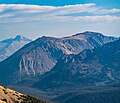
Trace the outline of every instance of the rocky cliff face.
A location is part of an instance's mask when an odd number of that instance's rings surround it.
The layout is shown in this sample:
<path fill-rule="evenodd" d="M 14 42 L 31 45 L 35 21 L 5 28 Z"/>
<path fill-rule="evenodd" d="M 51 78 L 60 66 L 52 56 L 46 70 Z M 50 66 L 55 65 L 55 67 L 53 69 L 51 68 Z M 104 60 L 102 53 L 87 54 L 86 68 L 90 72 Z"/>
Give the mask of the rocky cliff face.
<path fill-rule="evenodd" d="M 96 48 L 92 50 L 84 50 L 80 53 L 76 55 L 66 55 L 61 58 L 50 72 L 48 72 L 42 76 L 42 79 L 33 86 L 45 90 L 49 89 L 62 88 L 74 88 L 87 86 L 91 86 L 104 85 L 113 83 L 120 82 L 120 40 L 117 40 L 117 41 L 103 45 L 103 46 Z"/>
<path fill-rule="evenodd" d="M 0 74 L 1 72 L 0 77 L 1 78 L 7 77 L 5 79 L 0 82 L 4 82 L 9 83 L 12 81 L 17 82 L 26 78 L 28 78 L 38 76 L 44 74 L 44 73 L 49 71 L 53 68 L 56 63 L 63 55 L 68 54 L 77 54 L 83 50 L 86 49 L 92 49 L 100 46 L 106 43 L 111 42 L 117 40 L 117 38 L 112 37 L 108 37 L 101 34 L 100 33 L 90 32 L 86 31 L 88 32 L 81 33 L 68 37 L 61 38 L 45 37 L 38 38 L 38 39 L 26 45 L 18 51 L 13 55 L 4 61 L 0 63 Z M 9 65 L 11 66 L 6 66 Z M 12 79 L 9 79 L 10 78 Z M 14 79 L 15 78 L 17 79 Z"/>

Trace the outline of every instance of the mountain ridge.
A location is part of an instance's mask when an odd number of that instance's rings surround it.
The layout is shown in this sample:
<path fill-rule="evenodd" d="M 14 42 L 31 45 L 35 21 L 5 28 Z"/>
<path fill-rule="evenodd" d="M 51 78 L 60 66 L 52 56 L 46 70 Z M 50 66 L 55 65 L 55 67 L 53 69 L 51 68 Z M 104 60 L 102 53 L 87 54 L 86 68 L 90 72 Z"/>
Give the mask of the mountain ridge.
<path fill-rule="evenodd" d="M 10 82 L 14 80 L 15 82 L 14 78 L 16 78 L 16 82 L 23 80 L 27 78 L 33 77 L 44 74 L 44 73 L 49 71 L 53 68 L 57 61 L 58 60 L 65 54 L 76 54 L 80 52 L 85 49 L 92 49 L 100 46 L 107 42 L 111 42 L 117 40 L 118 38 L 104 36 L 100 33 L 91 32 L 83 32 L 81 37 L 81 34 L 78 39 L 78 35 L 77 34 L 77 38 L 70 37 L 62 38 L 46 37 L 44 36 L 35 40 L 29 43 L 19 50 L 13 55 L 4 61 L 0 63 L 0 71 L 3 73 L 0 77 L 3 78 L 4 78 L 5 75 L 7 80 L 3 80 L 5 83 L 5 81 L 9 82 L 10 79 L 8 78 L 11 78 L 11 80 Z M 8 67 L 7 68 L 6 64 L 12 66 Z M 90 35 L 95 35 L 93 36 L 88 36 L 89 34 L 90 33 Z M 17 76 L 13 76 L 15 74 L 17 74 Z M 11 73 L 13 74 L 12 77 L 11 77 Z M 15 58 L 17 60 L 14 62 Z M 8 72 L 8 74 L 5 73 Z M 84 39 L 83 37 L 84 35 Z M 102 36 L 99 36 L 100 35 Z"/>
<path fill-rule="evenodd" d="M 40 88 L 38 89 L 46 90 L 58 88 L 74 88 L 88 86 L 97 86 L 110 84 L 118 82 L 120 82 L 119 69 L 120 47 L 120 38 L 119 40 L 106 44 L 100 47 L 96 48 L 92 50 L 84 50 L 80 53 L 75 55 L 67 55 L 61 58 L 56 64 L 51 71 L 50 71 L 43 75 L 42 79 L 33 85 L 33 87 Z"/>

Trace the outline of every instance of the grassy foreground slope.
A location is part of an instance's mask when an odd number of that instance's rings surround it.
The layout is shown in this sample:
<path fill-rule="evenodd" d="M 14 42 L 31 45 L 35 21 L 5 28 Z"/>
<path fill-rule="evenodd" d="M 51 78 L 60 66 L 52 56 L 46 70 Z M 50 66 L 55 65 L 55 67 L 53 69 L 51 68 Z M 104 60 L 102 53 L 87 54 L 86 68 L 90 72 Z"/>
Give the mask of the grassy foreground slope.
<path fill-rule="evenodd" d="M 0 103 L 46 103 L 46 102 L 35 98 L 28 95 L 25 95 L 21 93 L 15 91 L 6 87 L 1 84 L 0 85 Z"/>

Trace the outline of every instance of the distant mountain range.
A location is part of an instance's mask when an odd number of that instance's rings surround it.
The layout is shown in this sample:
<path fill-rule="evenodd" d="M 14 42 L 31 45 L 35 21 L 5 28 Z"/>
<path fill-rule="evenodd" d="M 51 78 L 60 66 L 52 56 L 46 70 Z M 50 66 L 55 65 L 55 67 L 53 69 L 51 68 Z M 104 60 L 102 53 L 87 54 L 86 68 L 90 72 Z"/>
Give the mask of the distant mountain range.
<path fill-rule="evenodd" d="M 18 84 L 15 88 L 21 91 L 25 92 L 25 90 L 30 90 L 25 93 L 32 94 L 38 97 L 42 97 L 41 95 L 43 95 L 43 97 L 48 99 L 53 101 L 56 103 L 80 103 L 78 102 L 85 103 L 119 103 L 120 97 L 120 39 L 113 42 L 105 44 L 102 46 L 95 48 L 91 50 L 86 49 L 81 52 L 77 54 L 67 54 L 60 58 L 56 64 L 52 69 L 52 70 L 35 79 L 28 79 L 23 81 Z M 25 88 L 23 87 L 26 86 Z M 22 86 L 22 91 L 21 89 Z"/>
<path fill-rule="evenodd" d="M 0 61 L 2 61 L 9 57 L 10 56 L 22 47 L 26 44 L 30 42 L 31 42 L 31 40 L 26 38 L 27 37 L 20 36 L 22 35 L 18 35 L 14 38 L 6 39 L 7 40 L 0 41 Z"/>
<path fill-rule="evenodd" d="M 87 31 L 85 32 L 76 34 L 72 36 L 60 38 L 48 37 L 44 36 L 33 41 L 27 44 L 17 51 L 12 55 L 0 63 L 0 82 L 5 84 L 18 91 L 35 96 L 41 98 L 46 99 L 58 103 L 79 103 L 77 102 L 86 103 L 119 103 L 120 99 L 120 38 L 105 36 L 103 34 L 94 32 Z"/>
<path fill-rule="evenodd" d="M 75 54 L 65 55 L 59 60 L 58 61 L 51 71 L 48 72 L 44 74 L 38 82 L 33 85 L 33 87 L 38 88 L 42 90 L 49 90 L 54 88 L 54 90 L 57 89 L 61 89 L 61 88 L 65 90 L 67 89 L 70 90 L 75 88 L 84 87 L 95 86 L 106 85 L 114 83 L 120 82 L 120 38 L 119 40 L 109 43 L 103 45 L 103 46 L 90 50 L 89 49 L 85 50 L 84 50 L 78 54 L 74 55 Z"/>
<path fill-rule="evenodd" d="M 50 82 L 50 86 L 53 86 L 51 82 L 55 83 L 59 85 L 59 82 L 66 85 L 66 81 L 70 81 L 74 83 L 75 80 L 77 84 L 80 79 L 81 80 L 86 80 L 85 83 L 80 84 L 82 85 L 96 84 L 93 82 L 97 81 L 97 79 L 92 82 L 88 81 L 87 77 L 91 78 L 91 76 L 95 76 L 97 75 L 102 78 L 100 74 L 101 70 L 103 70 L 102 68 L 103 64 L 99 63 L 99 54 L 100 55 L 107 56 L 102 54 L 98 49 L 95 49 L 99 51 L 97 51 L 93 53 L 92 54 L 93 50 L 92 49 L 99 47 L 107 43 L 112 42 L 118 40 L 118 38 L 106 36 L 100 33 L 85 31 L 87 32 L 79 33 L 78 34 L 68 37 L 60 38 L 46 37 L 44 36 L 34 41 L 29 43 L 5 60 L 0 63 L 0 82 L 4 83 L 5 84 L 16 83 L 25 79 L 36 77 L 41 75 L 49 71 L 50 71 L 49 77 L 51 77 L 45 82 Z M 112 78 L 112 71 L 110 70 L 107 75 L 109 76 L 105 77 L 111 80 Z M 99 80 L 98 78 L 98 82 L 101 83 L 106 82 L 103 80 Z M 51 74 L 53 71 L 53 75 L 52 75 L 55 79 L 52 80 Z M 46 83 L 42 83 L 39 85 L 45 85 L 46 88 Z M 85 49 L 91 49 L 89 50 L 82 51 Z M 107 50 L 109 51 L 104 51 L 109 53 L 111 51 Z M 105 58 L 105 63 L 107 62 Z M 84 74 L 86 74 L 85 78 Z M 79 52 L 84 51 L 81 53 Z M 81 65 L 77 64 L 80 63 Z M 105 75 L 102 76 L 106 76 L 106 73 Z M 108 62 L 110 62 L 109 59 Z M 98 56 L 97 53 L 97 52 L 98 52 Z M 93 57 L 93 62 L 92 60 Z M 89 62 L 87 61 L 90 60 Z M 80 66 L 82 65 L 83 67 Z M 55 74 L 54 72 L 55 69 Z M 60 78 L 62 77 L 63 79 Z M 58 78 L 58 83 L 57 81 Z M 91 80 L 93 79 L 88 79 Z"/>

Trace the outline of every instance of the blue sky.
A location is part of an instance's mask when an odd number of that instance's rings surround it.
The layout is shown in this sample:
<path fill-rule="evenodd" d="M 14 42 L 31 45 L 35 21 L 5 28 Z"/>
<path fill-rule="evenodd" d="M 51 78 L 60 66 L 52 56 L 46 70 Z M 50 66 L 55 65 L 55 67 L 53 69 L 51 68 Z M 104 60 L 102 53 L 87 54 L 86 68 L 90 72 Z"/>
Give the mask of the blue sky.
<path fill-rule="evenodd" d="M 0 4 L 6 3 L 7 4 L 28 4 L 43 5 L 48 5 L 57 6 L 72 5 L 76 4 L 91 3 L 96 3 L 97 7 L 98 6 L 111 7 L 109 8 L 114 7 L 120 8 L 119 4 L 120 6 L 120 0 L 0 0 Z"/>
<path fill-rule="evenodd" d="M 13 37 L 18 34 L 21 34 L 27 37 L 34 39 L 44 35 L 48 36 L 52 36 L 59 37 L 68 36 L 79 32 L 88 31 L 93 31 L 100 32 L 106 35 L 116 36 L 120 36 L 120 5 L 120 0 L 0 0 L 0 40 L 2 40 L 6 38 Z"/>

